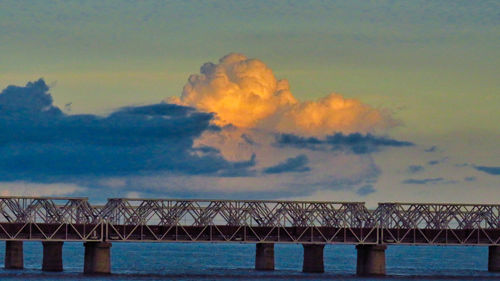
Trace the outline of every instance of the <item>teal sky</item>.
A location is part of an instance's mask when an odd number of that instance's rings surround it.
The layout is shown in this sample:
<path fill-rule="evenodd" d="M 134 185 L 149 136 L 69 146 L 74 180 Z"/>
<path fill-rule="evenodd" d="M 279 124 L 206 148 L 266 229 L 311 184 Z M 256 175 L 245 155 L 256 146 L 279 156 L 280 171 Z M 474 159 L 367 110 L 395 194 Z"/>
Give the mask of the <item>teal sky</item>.
<path fill-rule="evenodd" d="M 263 61 L 273 69 L 277 77 L 289 79 L 294 94 L 301 100 L 313 99 L 336 91 L 348 97 L 356 97 L 371 105 L 392 110 L 405 125 L 397 130 L 405 134 L 438 134 L 471 129 L 498 131 L 500 95 L 499 65 L 500 61 L 500 5 L 498 1 L 300 1 L 199 1 L 0 1 L 0 85 L 21 84 L 43 76 L 53 87 L 52 92 L 56 104 L 61 106 L 72 101 L 72 112 L 92 112 L 103 113 L 123 105 L 152 103 L 169 96 L 179 95 L 189 74 L 196 73 L 202 63 L 215 60 L 230 52 L 240 52 Z"/>
<path fill-rule="evenodd" d="M 386 109 L 402 124 L 386 132 L 392 138 L 414 142 L 416 146 L 383 151 L 368 157 L 350 158 L 345 162 L 360 170 L 372 189 L 377 190 L 368 200 L 379 201 L 404 198 L 441 199 L 456 195 L 462 201 L 479 194 L 476 201 L 488 201 L 493 193 L 498 195 L 500 167 L 500 112 L 500 1 L 250 1 L 0 1 L 0 91 L 10 85 L 22 85 L 43 77 L 49 86 L 55 105 L 70 114 L 87 113 L 105 115 L 125 106 L 154 104 L 173 96 L 180 96 L 190 74 L 197 73 L 204 62 L 216 62 L 228 53 L 237 52 L 265 62 L 278 79 L 288 79 L 294 96 L 303 101 L 317 99 L 333 92 L 357 99 L 378 109 Z M 305 157 L 297 150 L 281 150 L 278 168 L 296 163 L 307 172 L 309 162 L 326 160 L 312 151 Z M 103 186 L 125 186 L 135 195 L 134 185 L 156 185 L 153 179 L 109 177 L 99 183 Z M 359 200 L 359 194 L 318 190 L 304 198 L 337 198 Z M 267 176 L 248 179 L 249 184 L 271 185 L 280 182 L 278 176 L 271 179 Z M 220 178 L 218 189 L 240 183 L 237 178 Z M 174 180 L 180 186 L 189 180 L 203 187 L 206 179 L 188 179 L 179 177 Z M 64 181 L 69 191 L 92 183 Z M 311 165 L 313 173 L 328 175 L 329 171 Z M 415 188 L 415 178 L 429 184 L 424 188 Z M 157 179 L 158 190 L 165 183 Z M 273 165 L 264 158 L 260 164 Z M 472 186 L 483 186 L 477 192 Z M 433 146 L 432 153 L 423 152 Z"/>

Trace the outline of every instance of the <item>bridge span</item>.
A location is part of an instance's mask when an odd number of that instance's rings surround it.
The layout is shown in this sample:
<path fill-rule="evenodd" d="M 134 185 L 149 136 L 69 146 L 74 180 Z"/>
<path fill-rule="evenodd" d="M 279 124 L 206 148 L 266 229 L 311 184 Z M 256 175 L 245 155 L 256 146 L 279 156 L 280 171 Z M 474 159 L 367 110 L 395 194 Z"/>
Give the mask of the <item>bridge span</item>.
<path fill-rule="evenodd" d="M 87 198 L 59 197 L 0 197 L 0 240 L 6 240 L 5 268 L 23 268 L 23 241 L 41 241 L 43 245 L 43 256 L 42 271 L 63 271 L 62 248 L 64 242 L 83 242 L 85 247 L 84 273 L 111 273 L 110 249 L 113 242 L 169 242 L 256 243 L 255 269 L 260 270 L 274 270 L 274 243 L 289 243 L 302 244 L 304 249 L 303 272 L 324 272 L 323 249 L 326 244 L 354 244 L 357 250 L 357 275 L 385 275 L 385 251 L 388 245 L 456 245 L 489 247 L 488 271 L 500 271 L 500 205 L 484 204 L 379 203 L 377 209 L 368 209 L 363 202 L 323 202 L 301 201 L 160 199 L 139 199 L 111 198 L 103 205 L 91 205 Z"/>

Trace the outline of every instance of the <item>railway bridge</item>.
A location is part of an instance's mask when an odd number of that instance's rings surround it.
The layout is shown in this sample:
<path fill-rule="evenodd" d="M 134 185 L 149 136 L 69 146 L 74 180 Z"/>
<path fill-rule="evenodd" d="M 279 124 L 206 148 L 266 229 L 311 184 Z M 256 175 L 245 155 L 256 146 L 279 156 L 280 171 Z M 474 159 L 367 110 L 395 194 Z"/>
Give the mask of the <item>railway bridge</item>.
<path fill-rule="evenodd" d="M 293 201 L 162 199 L 141 199 L 111 198 L 103 205 L 91 205 L 87 198 L 59 197 L 0 197 L 0 240 L 5 240 L 5 268 L 23 268 L 23 241 L 41 241 L 43 245 L 42 271 L 63 271 L 62 248 L 64 242 L 83 242 L 85 250 L 84 273 L 110 273 L 111 247 L 113 242 L 175 242 L 256 243 L 255 270 L 274 270 L 274 243 L 292 243 L 304 245 L 303 272 L 324 272 L 323 248 L 327 244 L 354 244 L 357 250 L 357 275 L 385 275 L 385 251 L 389 245 L 456 245 L 489 247 L 488 271 L 500 271 L 500 205 L 487 204 L 379 203 L 377 209 L 368 209 L 363 202 L 327 202 Z"/>

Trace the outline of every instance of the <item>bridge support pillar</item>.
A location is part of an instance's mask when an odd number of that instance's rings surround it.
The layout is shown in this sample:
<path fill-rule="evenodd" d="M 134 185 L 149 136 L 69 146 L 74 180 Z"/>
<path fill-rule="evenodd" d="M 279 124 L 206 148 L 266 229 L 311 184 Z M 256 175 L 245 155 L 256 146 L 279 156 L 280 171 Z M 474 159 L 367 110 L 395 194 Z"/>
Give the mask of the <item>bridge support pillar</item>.
<path fill-rule="evenodd" d="M 500 272 L 500 246 L 489 246 L 488 261 L 488 271 L 493 272 Z"/>
<path fill-rule="evenodd" d="M 274 244 L 272 243 L 258 243 L 257 242 L 256 247 L 255 270 L 274 270 L 275 266 L 274 251 Z"/>
<path fill-rule="evenodd" d="M 381 275 L 386 275 L 386 268 L 385 251 L 388 247 L 385 245 L 356 245 L 357 253 L 357 268 L 356 272 L 358 276 Z"/>
<path fill-rule="evenodd" d="M 303 272 L 308 273 L 324 273 L 324 260 L 323 256 L 324 250 L 324 244 L 303 244 L 304 251 L 303 264 Z"/>
<path fill-rule="evenodd" d="M 110 253 L 111 243 L 107 242 L 85 242 L 84 245 L 85 249 L 84 262 L 84 274 L 107 274 L 111 273 L 111 257 Z"/>
<path fill-rule="evenodd" d="M 24 267 L 23 250 L 23 242 L 21 241 L 6 241 L 5 256 L 5 268 L 8 269 L 23 269 Z"/>
<path fill-rule="evenodd" d="M 57 241 L 42 241 L 43 249 L 43 254 L 42 271 L 51 271 L 55 272 L 59 271 L 63 271 L 62 250 L 63 246 L 63 242 Z"/>

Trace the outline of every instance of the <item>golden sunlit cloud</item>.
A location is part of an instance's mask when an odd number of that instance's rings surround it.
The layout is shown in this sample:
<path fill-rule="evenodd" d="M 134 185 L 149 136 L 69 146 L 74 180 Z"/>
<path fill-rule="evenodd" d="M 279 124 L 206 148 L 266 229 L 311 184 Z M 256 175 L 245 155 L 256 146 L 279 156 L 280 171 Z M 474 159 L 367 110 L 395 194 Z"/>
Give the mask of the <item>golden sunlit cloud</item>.
<path fill-rule="evenodd" d="M 231 124 L 240 128 L 260 128 L 283 133 L 293 133 L 305 135 L 320 136 L 336 132 L 349 133 L 357 132 L 366 133 L 393 126 L 396 122 L 385 112 L 368 106 L 355 99 L 347 99 L 339 94 L 333 93 L 316 101 L 299 102 L 292 94 L 287 80 L 278 80 L 269 67 L 260 60 L 247 58 L 244 54 L 231 53 L 220 59 L 218 64 L 206 63 L 200 68 L 200 74 L 194 74 L 190 76 L 188 82 L 184 87 L 181 97 L 169 98 L 168 102 L 194 107 L 201 111 L 216 113 L 215 123 L 220 126 Z"/>

